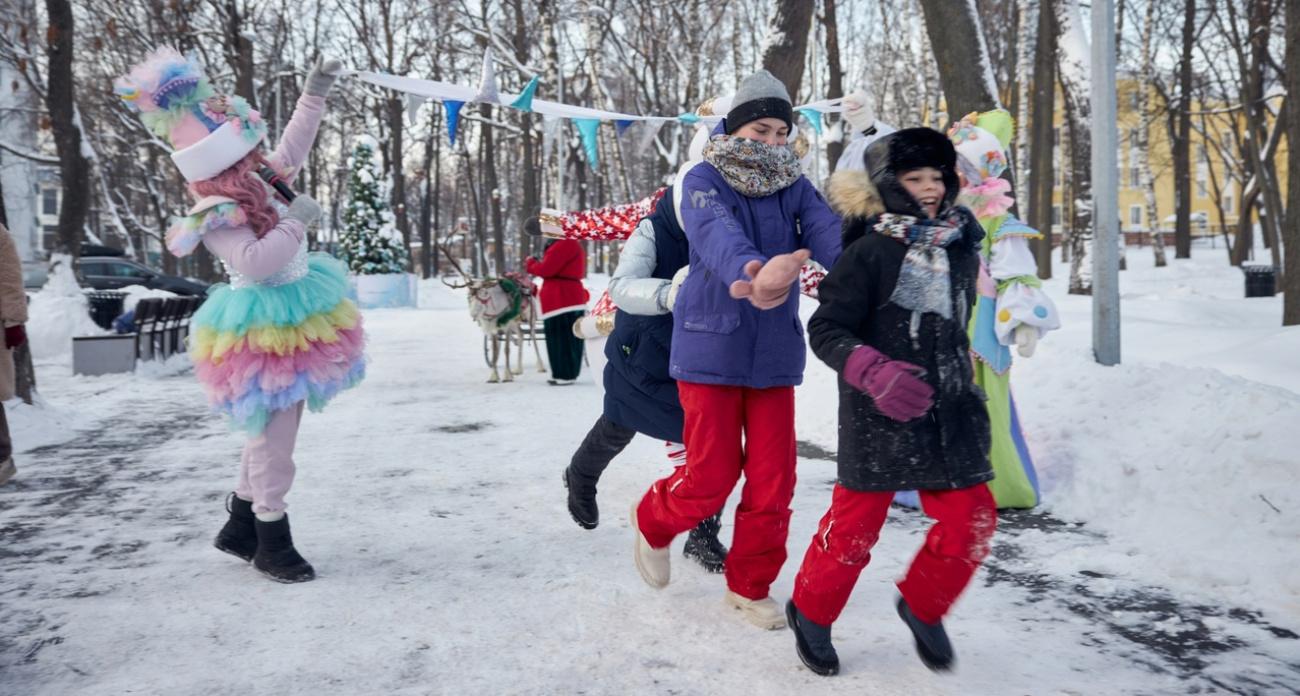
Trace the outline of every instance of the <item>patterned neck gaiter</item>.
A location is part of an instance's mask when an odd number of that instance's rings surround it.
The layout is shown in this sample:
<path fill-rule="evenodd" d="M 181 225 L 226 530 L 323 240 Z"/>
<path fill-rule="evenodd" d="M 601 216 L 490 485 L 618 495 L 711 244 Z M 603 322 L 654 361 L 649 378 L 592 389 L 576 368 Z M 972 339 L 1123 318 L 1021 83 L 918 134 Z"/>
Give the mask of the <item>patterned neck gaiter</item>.
<path fill-rule="evenodd" d="M 794 183 L 802 174 L 797 155 L 791 146 L 770 146 L 761 142 L 733 135 L 718 134 L 712 137 L 703 150 L 704 159 L 718 169 L 730 186 L 739 193 L 752 198 L 763 197 L 784 189 Z"/>

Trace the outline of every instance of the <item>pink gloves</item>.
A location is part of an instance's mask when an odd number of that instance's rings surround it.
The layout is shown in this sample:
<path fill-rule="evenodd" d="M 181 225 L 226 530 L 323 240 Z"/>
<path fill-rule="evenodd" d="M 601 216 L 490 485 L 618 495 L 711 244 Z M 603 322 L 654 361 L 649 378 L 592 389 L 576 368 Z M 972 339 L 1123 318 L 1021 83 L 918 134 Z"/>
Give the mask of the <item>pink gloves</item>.
<path fill-rule="evenodd" d="M 18 347 L 26 341 L 25 327 L 21 324 L 4 328 L 4 343 L 6 349 L 13 349 Z"/>
<path fill-rule="evenodd" d="M 779 306 L 785 302 L 795 281 L 799 279 L 801 268 L 811 255 L 808 249 L 801 249 L 792 253 L 774 256 L 765 263 L 757 260 L 751 261 L 744 267 L 744 273 L 751 277 L 751 281 L 740 280 L 733 282 L 730 288 L 730 296 L 737 299 L 748 297 L 753 305 L 760 309 L 769 309 Z"/>
<path fill-rule="evenodd" d="M 933 388 L 919 377 L 925 371 L 916 365 L 902 361 L 892 360 L 874 348 L 864 345 L 853 350 L 845 365 L 843 376 L 847 383 L 872 397 L 878 410 L 889 418 L 902 422 L 912 420 L 926 413 L 933 404 Z"/>

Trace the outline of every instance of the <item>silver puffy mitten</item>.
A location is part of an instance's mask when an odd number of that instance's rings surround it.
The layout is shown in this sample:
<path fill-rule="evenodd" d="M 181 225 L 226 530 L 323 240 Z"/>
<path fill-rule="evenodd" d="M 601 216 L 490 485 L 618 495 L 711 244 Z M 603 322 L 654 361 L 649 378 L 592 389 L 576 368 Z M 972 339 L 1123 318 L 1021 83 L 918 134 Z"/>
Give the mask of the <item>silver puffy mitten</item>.
<path fill-rule="evenodd" d="M 318 57 L 316 63 L 307 76 L 304 85 L 304 93 L 312 96 L 327 97 L 342 68 L 342 63 L 336 59 L 325 59 L 323 55 Z"/>
<path fill-rule="evenodd" d="M 301 221 L 304 225 L 309 226 L 320 218 L 322 214 L 322 209 L 318 202 L 312 198 L 304 194 L 299 194 L 289 206 L 287 211 L 284 217 Z"/>

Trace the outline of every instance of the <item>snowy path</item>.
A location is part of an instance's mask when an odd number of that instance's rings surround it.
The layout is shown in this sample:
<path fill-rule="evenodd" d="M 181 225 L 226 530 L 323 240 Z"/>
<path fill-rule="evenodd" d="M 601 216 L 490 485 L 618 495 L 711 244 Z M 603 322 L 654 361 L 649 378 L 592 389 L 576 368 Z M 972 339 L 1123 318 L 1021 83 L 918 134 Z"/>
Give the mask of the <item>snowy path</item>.
<path fill-rule="evenodd" d="M 42 365 L 42 392 L 55 408 L 76 413 L 85 428 L 74 442 L 44 446 L 20 456 L 20 475 L 0 491 L 0 694 L 463 694 L 1035 694 L 1300 693 L 1300 626 L 1266 622 L 1253 607 L 1216 606 L 1099 570 L 1073 573 L 1044 559 L 1086 557 L 1109 544 L 1104 536 L 1038 513 L 1007 516 L 989 562 L 948 622 L 960 660 L 953 675 L 932 675 L 920 663 L 892 608 L 893 582 L 924 535 L 921 516 L 895 510 L 834 636 L 844 668 L 835 679 L 816 678 L 799 664 L 789 631 L 760 632 L 722 605 L 723 581 L 685 562 L 675 545 L 673 584 L 659 593 L 646 587 L 632 566 L 626 505 L 666 470 L 661 444 L 638 437 L 601 482 L 602 524 L 583 532 L 566 515 L 560 471 L 601 408 L 598 388 L 586 379 L 568 388 L 547 387 L 544 376 L 528 371 L 514 384 L 486 385 L 479 338 L 456 297 L 430 297 L 422 310 L 367 312 L 373 367 L 365 385 L 305 419 L 296 457 L 301 470 L 290 498 L 295 540 L 320 574 L 316 583 L 276 585 L 209 544 L 224 518 L 223 501 L 234 475 L 240 440 L 204 411 L 192 374 L 129 375 L 73 380 L 64 364 Z M 828 501 L 835 465 L 803 447 L 787 563 L 772 592 L 784 602 L 803 551 Z"/>

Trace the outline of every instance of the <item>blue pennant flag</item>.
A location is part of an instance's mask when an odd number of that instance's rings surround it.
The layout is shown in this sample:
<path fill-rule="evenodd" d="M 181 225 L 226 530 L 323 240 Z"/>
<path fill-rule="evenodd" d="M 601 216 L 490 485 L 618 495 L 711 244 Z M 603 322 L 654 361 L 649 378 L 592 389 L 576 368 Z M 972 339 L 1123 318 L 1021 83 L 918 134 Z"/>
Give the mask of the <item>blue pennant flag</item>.
<path fill-rule="evenodd" d="M 617 136 L 622 136 L 629 127 L 635 123 L 635 120 L 616 120 Z"/>
<path fill-rule="evenodd" d="M 701 120 L 699 116 L 692 112 L 686 112 L 677 117 L 679 120 L 687 124 L 693 124 L 697 123 Z"/>
<path fill-rule="evenodd" d="M 445 100 L 444 104 L 447 110 L 447 124 L 450 144 L 454 145 L 455 141 L 459 112 L 465 101 Z"/>
<path fill-rule="evenodd" d="M 823 135 L 822 117 L 822 113 L 816 109 L 808 108 L 803 108 L 798 110 L 811 125 L 818 136 Z"/>
<path fill-rule="evenodd" d="M 600 119 L 578 118 L 572 120 L 579 132 L 585 150 L 593 171 L 597 169 L 598 162 L 597 134 L 600 123 Z"/>
<path fill-rule="evenodd" d="M 526 111 L 532 111 L 531 104 L 539 82 L 539 76 L 534 76 L 527 85 L 522 92 L 509 106 Z"/>

